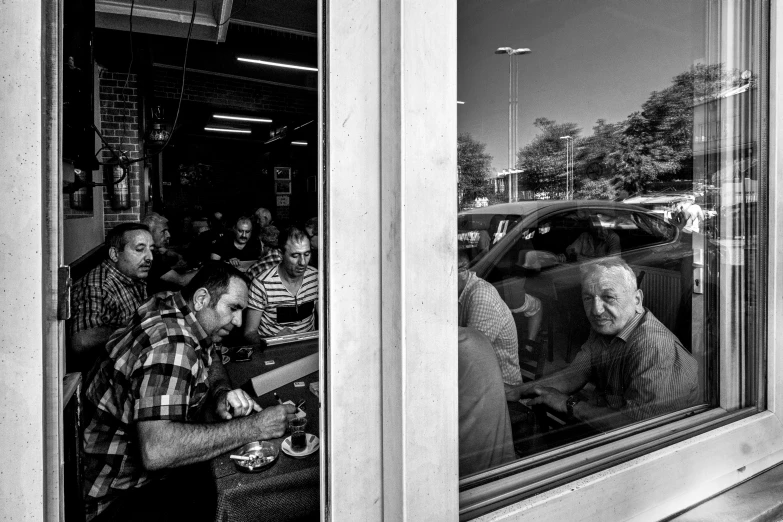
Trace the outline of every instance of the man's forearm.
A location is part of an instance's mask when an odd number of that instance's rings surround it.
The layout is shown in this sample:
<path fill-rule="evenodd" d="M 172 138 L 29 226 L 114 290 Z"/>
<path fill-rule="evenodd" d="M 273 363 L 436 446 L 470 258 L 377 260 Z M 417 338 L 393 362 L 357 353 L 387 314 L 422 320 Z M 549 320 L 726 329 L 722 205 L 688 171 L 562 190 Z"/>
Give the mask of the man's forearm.
<path fill-rule="evenodd" d="M 192 279 L 196 272 L 195 270 L 181 274 L 174 270 L 171 270 L 166 273 L 160 277 L 161 280 L 178 286 L 183 287 Z"/>
<path fill-rule="evenodd" d="M 616 410 L 606 407 L 593 405 L 586 401 L 582 401 L 574 405 L 573 410 L 573 414 L 574 418 L 587 424 L 596 430 L 601 432 L 605 432 L 616 429 L 631 423 L 633 420 Z"/>
<path fill-rule="evenodd" d="M 229 391 L 232 389 L 231 384 L 224 366 L 221 359 L 222 355 L 216 351 L 209 369 L 208 381 L 213 395 L 222 390 Z"/>
<path fill-rule="evenodd" d="M 182 466 L 208 460 L 251 441 L 274 438 L 276 434 L 265 428 L 256 416 L 265 414 L 263 412 L 228 421 L 208 424 L 198 424 L 169 421 L 141 421 L 137 425 L 142 457 L 145 468 L 152 470 Z"/>
<path fill-rule="evenodd" d="M 91 328 L 74 333 L 71 338 L 71 345 L 75 353 L 85 354 L 99 347 L 103 347 L 109 339 L 115 328 L 108 326 L 100 326 Z"/>

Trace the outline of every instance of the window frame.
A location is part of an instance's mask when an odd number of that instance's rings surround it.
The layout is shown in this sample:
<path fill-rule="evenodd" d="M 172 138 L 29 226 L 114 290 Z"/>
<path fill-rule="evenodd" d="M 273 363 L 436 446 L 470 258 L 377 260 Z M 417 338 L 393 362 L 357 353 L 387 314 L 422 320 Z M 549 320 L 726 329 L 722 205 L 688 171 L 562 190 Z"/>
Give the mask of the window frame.
<path fill-rule="evenodd" d="M 442 175 L 456 170 L 456 1 L 388 0 L 380 4 L 355 0 L 328 0 L 324 5 L 324 143 L 326 259 L 330 266 L 325 276 L 327 342 L 325 397 L 329 424 L 323 471 L 328 496 L 324 519 L 395 519 L 457 518 L 458 498 L 462 519 L 485 513 L 481 520 L 511 519 L 540 520 L 567 519 L 576 511 L 592 519 L 660 519 L 682 510 L 783 461 L 783 424 L 778 406 L 783 396 L 775 381 L 783 378 L 783 359 L 770 349 L 767 361 L 767 408 L 749 408 L 728 414 L 716 409 L 585 451 L 593 460 L 582 472 L 557 475 L 557 466 L 584 462 L 582 453 L 457 494 L 456 397 L 432 391 L 456 389 L 456 355 L 432 349 L 432 345 L 453 346 L 456 341 L 455 307 L 441 298 L 455 295 L 456 285 L 448 270 L 456 270 L 456 180 Z M 782 267 L 773 263 L 774 253 L 783 248 L 783 192 L 774 176 L 769 179 L 769 284 L 766 336 L 773 347 L 783 335 Z M 778 156 L 783 118 L 778 85 L 782 88 L 783 42 L 775 33 L 783 24 L 783 11 L 773 2 L 770 7 L 769 173 L 783 166 Z M 520 493 L 526 479 L 532 487 L 544 472 L 551 473 L 552 481 Z M 438 429 L 437 445 L 420 443 L 433 432 Z M 366 262 L 356 267 L 356 256 Z M 426 321 L 414 315 L 424 311 Z"/>

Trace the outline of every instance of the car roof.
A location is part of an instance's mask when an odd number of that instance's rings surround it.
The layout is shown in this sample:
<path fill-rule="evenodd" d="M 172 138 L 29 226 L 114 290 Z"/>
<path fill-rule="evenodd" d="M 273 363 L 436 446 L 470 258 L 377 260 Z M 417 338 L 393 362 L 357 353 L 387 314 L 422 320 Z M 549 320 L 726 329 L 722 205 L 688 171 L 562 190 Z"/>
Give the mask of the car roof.
<path fill-rule="evenodd" d="M 515 202 L 498 204 L 459 212 L 459 215 L 506 214 L 528 215 L 545 210 L 547 213 L 578 208 L 605 208 L 630 209 L 649 213 L 649 209 L 644 208 L 636 205 L 608 200 L 527 200 Z"/>

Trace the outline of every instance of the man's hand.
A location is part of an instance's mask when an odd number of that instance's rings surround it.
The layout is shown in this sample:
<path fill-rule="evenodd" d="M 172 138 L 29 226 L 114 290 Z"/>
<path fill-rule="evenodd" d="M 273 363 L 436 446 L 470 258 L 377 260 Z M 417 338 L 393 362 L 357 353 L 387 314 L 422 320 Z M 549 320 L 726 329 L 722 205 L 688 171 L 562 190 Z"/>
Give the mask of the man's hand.
<path fill-rule="evenodd" d="M 285 327 L 276 333 L 275 336 L 279 336 L 290 335 L 295 333 L 293 329 L 289 327 Z"/>
<path fill-rule="evenodd" d="M 289 422 L 296 418 L 296 406 L 292 404 L 283 404 L 268 408 L 254 415 L 257 425 L 262 431 L 261 439 L 269 439 L 281 437 L 285 432 Z"/>
<path fill-rule="evenodd" d="M 535 382 L 528 383 L 517 385 L 512 385 L 504 384 L 505 393 L 507 402 L 517 402 L 523 397 L 533 397 L 538 395 L 534 392 L 534 388 L 537 386 Z"/>
<path fill-rule="evenodd" d="M 240 389 L 236 389 L 218 394 L 216 402 L 216 413 L 220 419 L 227 420 L 237 417 L 242 417 L 250 415 L 254 411 L 259 412 L 263 410 L 247 393 Z"/>
<path fill-rule="evenodd" d="M 240 265 L 240 260 L 237 258 L 232 258 L 228 260 L 228 263 L 235 267 L 239 267 Z"/>
<path fill-rule="evenodd" d="M 545 387 L 535 386 L 532 391 L 537 396 L 528 403 L 528 406 L 532 406 L 540 404 L 547 406 L 550 410 L 562 413 L 567 413 L 566 402 L 568 395 L 563 393 L 556 389 L 551 387 Z"/>

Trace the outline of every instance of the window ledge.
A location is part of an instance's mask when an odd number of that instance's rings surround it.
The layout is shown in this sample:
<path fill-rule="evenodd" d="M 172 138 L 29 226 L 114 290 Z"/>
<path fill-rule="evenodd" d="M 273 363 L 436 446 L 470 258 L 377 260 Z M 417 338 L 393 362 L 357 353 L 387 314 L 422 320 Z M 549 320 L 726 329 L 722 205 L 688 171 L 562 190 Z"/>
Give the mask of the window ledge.
<path fill-rule="evenodd" d="M 783 487 L 783 465 L 778 465 L 738 485 L 671 519 L 677 522 L 695 522 L 721 520 L 765 521 L 770 520 L 780 520 L 783 516 L 783 497 L 779 494 Z"/>

